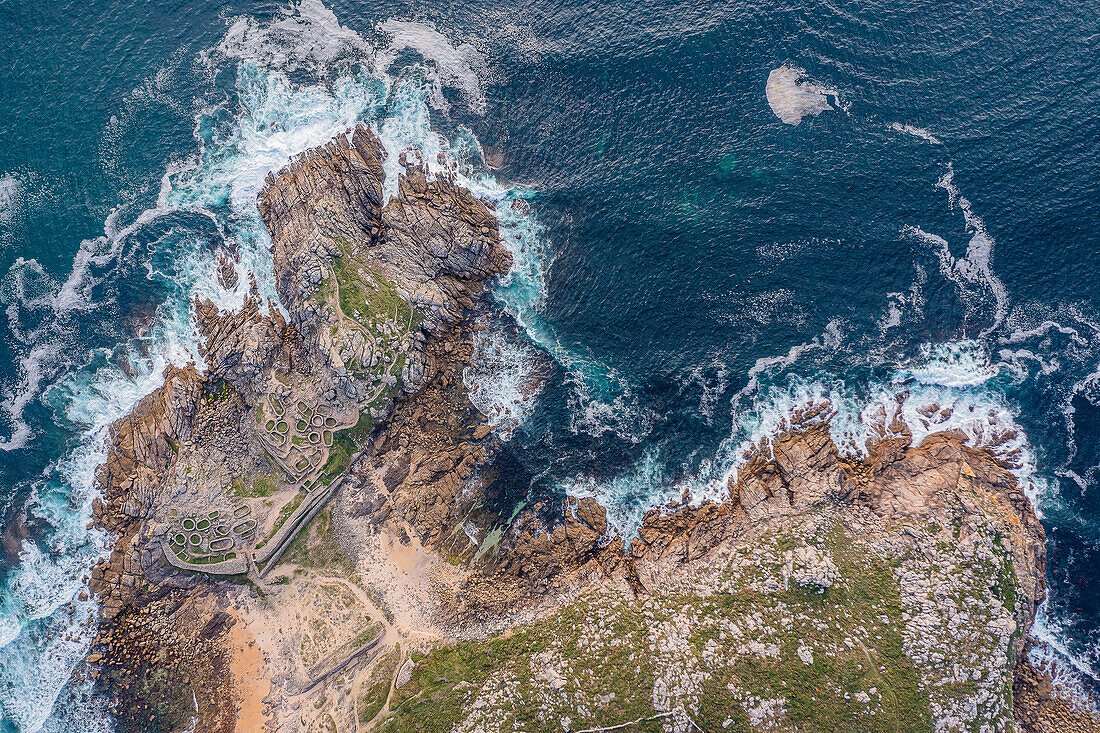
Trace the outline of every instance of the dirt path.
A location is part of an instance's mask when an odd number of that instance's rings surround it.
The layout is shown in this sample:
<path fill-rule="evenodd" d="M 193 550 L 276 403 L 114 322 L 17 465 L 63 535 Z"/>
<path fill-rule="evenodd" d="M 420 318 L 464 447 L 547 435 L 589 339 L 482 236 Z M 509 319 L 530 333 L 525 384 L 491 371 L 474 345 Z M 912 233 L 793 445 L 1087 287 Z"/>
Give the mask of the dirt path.
<path fill-rule="evenodd" d="M 233 614 L 236 620 L 229 632 L 228 647 L 230 658 L 230 671 L 234 681 L 234 688 L 239 694 L 236 730 L 242 733 L 255 733 L 266 730 L 268 720 L 263 701 L 271 689 L 271 681 L 260 649 L 256 644 L 253 634 L 249 632 L 243 617 L 237 614 Z"/>
<path fill-rule="evenodd" d="M 894 706 L 896 730 L 900 730 L 900 721 L 896 719 L 900 712 L 900 706 L 897 698 L 896 693 L 883 675 L 879 670 L 878 666 L 873 659 L 868 649 L 858 637 L 853 637 L 855 641 L 859 646 L 863 653 L 869 665 L 871 670 L 880 681 L 883 687 L 883 691 L 889 694 Z"/>

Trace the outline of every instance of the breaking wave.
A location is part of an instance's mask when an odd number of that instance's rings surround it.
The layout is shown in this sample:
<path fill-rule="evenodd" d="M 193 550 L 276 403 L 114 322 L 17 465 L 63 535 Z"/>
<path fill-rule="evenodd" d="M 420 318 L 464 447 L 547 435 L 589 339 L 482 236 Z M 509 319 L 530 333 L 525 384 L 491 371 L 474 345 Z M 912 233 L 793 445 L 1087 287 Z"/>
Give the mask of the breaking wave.
<path fill-rule="evenodd" d="M 487 417 L 497 436 L 506 441 L 511 439 L 517 429 L 526 422 L 534 410 L 538 396 L 545 379 L 547 368 L 543 354 L 506 326 L 494 320 L 483 330 L 475 332 L 473 339 L 474 347 L 470 365 L 462 372 L 471 402 Z"/>
<path fill-rule="evenodd" d="M 506 440 L 522 428 L 535 409 L 547 354 L 566 376 L 572 431 L 599 438 L 611 434 L 636 445 L 651 434 L 654 418 L 625 378 L 580 347 L 563 341 L 546 315 L 553 252 L 534 212 L 535 191 L 501 182 L 486 171 L 483 151 L 473 133 L 463 126 L 444 134 L 432 124 L 431 110 L 448 111 L 448 88 L 477 115 L 487 106 L 478 53 L 423 24 L 392 20 L 379 24 L 380 42 L 345 27 L 319 0 L 304 0 L 266 25 L 248 17 L 233 18 L 221 43 L 200 55 L 210 76 L 233 75 L 229 97 L 199 100 L 194 122 L 195 154 L 188 160 L 168 161 L 153 204 L 120 206 L 105 221 L 103 235 L 82 242 L 67 279 L 54 282 L 36 260 L 17 260 L 0 292 L 12 332 L 21 343 L 21 378 L 0 400 L 10 434 L 0 441 L 3 451 L 24 447 L 36 436 L 24 413 L 33 400 L 44 400 L 77 429 L 76 447 L 33 488 L 26 512 L 46 527 L 39 540 L 25 543 L 0 595 L 0 707 L 21 733 L 66 729 L 70 718 L 89 730 L 104 711 L 86 689 L 68 684 L 95 636 L 95 603 L 81 598 L 89 570 L 106 551 L 108 537 L 86 529 L 95 495 L 94 468 L 104 460 L 106 428 L 158 385 L 166 364 L 201 363 L 189 306 L 195 296 L 209 297 L 224 308 L 238 308 L 252 275 L 265 297 L 274 298 L 269 242 L 254 203 L 267 173 L 283 166 L 293 156 L 364 122 L 376 130 L 388 151 L 386 195 L 396 192 L 400 152 L 414 148 L 431 171 L 442 172 L 441 154 L 462 183 L 493 207 L 515 265 L 491 293 L 520 329 L 493 324 L 476 335 L 476 363 L 464 374 L 472 399 Z M 598 496 L 608 507 L 611 524 L 630 537 L 646 511 L 684 493 L 696 501 L 723 499 L 749 448 L 767 443 L 798 408 L 829 402 L 833 439 L 849 455 L 865 454 L 867 441 L 883 438 L 895 415 L 904 419 L 917 443 L 933 431 L 955 430 L 1008 461 L 1040 511 L 1053 501 L 1010 395 L 1022 383 L 1067 368 L 1065 350 L 1052 355 L 1048 339 L 1064 339 L 1079 362 L 1094 360 L 1097 328 L 1061 326 L 1065 319 L 1013 319 L 1004 286 L 991 268 L 994 240 L 956 185 L 951 163 L 937 184 L 961 213 L 970 238 L 963 256 L 955 257 L 946 238 L 912 225 L 903 231 L 935 252 L 943 276 L 953 282 L 976 314 L 993 298 L 993 318 L 977 339 L 925 345 L 885 376 L 860 378 L 845 357 L 840 327 L 831 323 L 819 337 L 754 363 L 729 401 L 731 431 L 701 463 L 675 469 L 661 446 L 645 446 L 633 464 L 604 480 L 579 475 L 561 480 L 560 488 L 575 496 Z M 76 364 L 73 315 L 100 308 L 93 294 L 125 258 L 135 256 L 140 239 L 147 277 L 168 293 L 142 337 L 142 349 L 94 354 L 88 364 Z M 786 64 L 770 72 L 765 92 L 772 110 L 786 125 L 842 106 L 838 91 L 808 79 L 803 70 Z M 892 293 L 879 335 L 898 331 L 906 310 L 920 310 L 923 298 L 917 283 L 911 293 Z M 0 177 L 0 230 L 19 217 L 23 188 L 18 177 Z M 719 412 L 731 374 L 723 367 L 717 388 L 705 383 L 698 410 L 708 422 Z M 1091 676 L 1090 662 L 1057 645 L 1060 621 L 1043 614 L 1035 633 Z M 1072 396 L 1100 380 L 1093 362 L 1072 388 L 1058 395 L 1063 418 L 1072 422 Z M 224 289 L 216 276 L 219 251 L 231 252 L 242 278 L 234 289 Z M 940 140 L 922 128 L 893 124 L 892 129 L 939 146 Z M 414 51 L 424 62 L 397 69 L 399 51 Z M 158 98 L 172 96 L 169 80 L 154 84 Z"/>
<path fill-rule="evenodd" d="M 479 53 L 471 44 L 463 44 L 456 48 L 452 46 L 447 37 L 433 28 L 421 23 L 391 19 L 378 26 L 382 32 L 390 36 L 389 51 L 396 52 L 406 48 L 414 50 L 433 63 L 438 71 L 440 83 L 458 89 L 471 110 L 479 114 L 484 114 L 487 104 L 478 73 L 475 68 L 484 64 Z M 438 108 L 445 109 L 449 107 L 441 95 L 433 95 L 433 101 Z"/>
<path fill-rule="evenodd" d="M 889 127 L 894 131 L 902 133 L 918 138 L 934 145 L 940 145 L 943 143 L 933 134 L 925 129 L 911 125 L 894 122 Z"/>
<path fill-rule="evenodd" d="M 247 17 L 233 19 L 221 44 L 199 56 L 209 76 L 232 73 L 232 92 L 216 102 L 199 100 L 193 128 L 197 152 L 188 160 L 167 162 L 152 206 L 121 205 L 105 220 L 104 235 L 82 242 L 65 282 L 53 281 L 35 260 L 19 260 L 6 277 L 2 293 L 11 329 L 23 345 L 22 377 L 0 404 L 13 428 L 0 447 L 9 451 L 26 446 L 35 433 L 23 418 L 25 409 L 35 399 L 45 400 L 59 418 L 76 428 L 76 447 L 34 487 L 24 512 L 45 528 L 34 541 L 25 541 L 16 566 L 5 576 L 0 603 L 0 642 L 5 662 L 0 670 L 0 710 L 20 733 L 66 729 L 77 718 L 86 729 L 103 719 L 102 703 L 82 683 L 68 684 L 86 656 L 96 632 L 96 604 L 86 594 L 89 570 L 108 550 L 108 537 L 87 528 L 96 491 L 94 472 L 106 457 L 106 428 L 162 383 L 164 366 L 201 362 L 190 306 L 195 297 L 209 298 L 223 308 L 239 308 L 252 277 L 265 297 L 275 297 L 268 238 L 254 203 L 266 176 L 302 151 L 324 143 L 361 122 L 374 128 L 388 150 L 388 193 L 396 189 L 399 153 L 412 148 L 435 170 L 441 153 L 456 161 L 460 178 L 493 204 L 514 211 L 503 217 L 520 268 L 508 285 L 519 308 L 523 287 L 544 288 L 537 254 L 525 255 L 522 231 L 535 231 L 520 203 L 528 194 L 498 184 L 488 175 L 475 175 L 481 150 L 469 130 L 460 129 L 449 138 L 432 128 L 428 110 L 441 86 L 457 84 L 461 94 L 472 92 L 471 81 L 439 39 L 412 25 L 388 25 L 398 47 L 414 48 L 431 62 L 388 75 L 395 49 L 376 49 L 354 31 L 343 27 L 319 1 L 307 0 L 264 26 Z M 86 365 L 72 361 L 79 350 L 73 315 L 101 308 L 96 289 L 138 257 L 143 276 L 168 292 L 140 337 L 142 347 L 95 351 Z M 523 356 L 510 354 L 487 379 L 523 381 Z M 220 252 L 230 254 L 241 276 L 230 290 L 218 283 L 217 263 Z M 14 186 L 5 184 L 5 207 L 17 200 Z M 523 399 L 509 396 L 517 413 L 529 409 Z M 476 107 L 484 99 L 474 94 L 468 100 Z M 291 74 L 313 75 L 292 81 Z"/>

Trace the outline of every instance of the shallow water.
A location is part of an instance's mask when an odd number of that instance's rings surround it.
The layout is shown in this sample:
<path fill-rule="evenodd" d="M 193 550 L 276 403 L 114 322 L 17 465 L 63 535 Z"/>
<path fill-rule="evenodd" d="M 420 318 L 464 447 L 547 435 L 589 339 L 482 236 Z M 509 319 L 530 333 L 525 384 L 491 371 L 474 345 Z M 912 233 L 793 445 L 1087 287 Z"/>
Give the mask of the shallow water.
<path fill-rule="evenodd" d="M 405 3 L 304 2 L 293 12 L 278 3 L 0 3 L 0 268 L 6 329 L 0 341 L 0 516 L 6 537 L 0 575 L 0 729 L 92 731 L 109 720 L 89 690 L 65 684 L 94 634 L 91 603 L 75 600 L 106 538 L 86 530 L 105 427 L 157 385 L 163 365 L 199 359 L 186 303 L 198 293 L 232 308 L 248 285 L 223 293 L 212 276 L 218 246 L 233 246 L 266 295 L 272 293 L 267 239 L 253 202 L 266 173 L 360 120 L 375 127 L 392 153 L 415 146 L 429 162 L 442 150 L 456 158 L 466 184 L 495 205 L 517 266 L 493 293 L 512 320 L 488 332 L 503 358 L 468 376 L 480 408 L 502 416 L 513 499 L 564 492 L 600 495 L 627 534 L 646 508 L 688 489 L 697 497 L 720 496 L 745 446 L 774 430 L 792 407 L 827 397 L 838 411 L 832 431 L 845 450 L 858 453 L 878 414 L 906 390 L 905 416 L 918 435 L 951 426 L 981 445 L 1014 428 L 1017 437 L 997 449 L 1014 460 L 1048 527 L 1050 600 L 1037 631 L 1088 680 L 1100 669 L 1100 597 L 1094 589 L 1100 549 L 1100 376 L 1100 307 L 1097 188 L 1100 177 L 1096 1 L 1057 11 L 1035 1 L 963 9 L 932 2 L 846 4 L 470 2 L 412 12 Z M 768 76 L 783 68 L 800 73 L 799 124 L 785 124 L 767 95 Z M 521 400 L 527 374 L 551 363 L 537 399 Z M 951 418 L 925 425 L 918 406 L 952 406 Z"/>

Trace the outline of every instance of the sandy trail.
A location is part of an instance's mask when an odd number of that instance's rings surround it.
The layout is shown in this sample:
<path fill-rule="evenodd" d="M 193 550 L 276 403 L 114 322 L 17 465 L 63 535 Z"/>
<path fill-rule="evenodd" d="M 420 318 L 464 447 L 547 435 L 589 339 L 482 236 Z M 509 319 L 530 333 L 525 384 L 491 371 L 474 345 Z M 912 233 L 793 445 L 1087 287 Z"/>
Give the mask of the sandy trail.
<path fill-rule="evenodd" d="M 248 629 L 243 617 L 237 614 L 233 614 L 236 620 L 230 630 L 227 644 L 230 657 L 230 672 L 234 681 L 234 687 L 239 695 L 236 730 L 245 733 L 254 733 L 267 730 L 267 718 L 263 700 L 270 692 L 271 682 L 262 653 L 253 635 Z"/>

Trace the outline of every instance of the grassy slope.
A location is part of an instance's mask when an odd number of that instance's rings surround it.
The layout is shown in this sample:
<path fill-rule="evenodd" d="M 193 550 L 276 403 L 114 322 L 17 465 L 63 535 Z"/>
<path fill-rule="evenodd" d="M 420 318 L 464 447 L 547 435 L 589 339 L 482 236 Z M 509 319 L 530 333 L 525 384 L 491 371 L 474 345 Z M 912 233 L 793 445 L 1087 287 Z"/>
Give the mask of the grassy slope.
<path fill-rule="evenodd" d="M 715 580 L 715 593 L 682 592 L 640 600 L 616 595 L 588 596 L 547 619 L 525 626 L 506 636 L 467 641 L 418 655 L 411 680 L 390 699 L 391 716 L 377 728 L 384 731 L 447 731 L 470 714 L 475 701 L 488 702 L 490 730 L 562 730 L 562 719 L 568 717 L 572 728 L 610 726 L 654 715 L 653 691 L 656 678 L 676 681 L 676 670 L 699 674 L 693 719 L 703 730 L 758 730 L 761 702 L 783 700 L 777 730 L 820 731 L 931 731 L 929 696 L 902 644 L 903 610 L 894 568 L 900 560 L 883 559 L 850 542 L 840 528 L 821 534 L 815 543 L 828 549 L 843 579 L 821 594 L 791 583 L 789 589 L 761 592 L 757 581 L 778 574 L 784 550 L 796 545 L 790 536 L 767 537 L 763 559 Z M 560 690 L 538 674 L 548 655 L 561 671 Z M 754 640 L 779 647 L 776 656 L 747 653 L 738 646 Z M 688 630 L 685 643 L 662 657 L 662 647 L 677 626 Z M 994 577 L 993 595 L 1010 604 L 1013 583 Z M 802 644 L 813 649 L 813 662 L 807 665 L 796 653 Z M 659 720 L 632 726 L 627 730 L 660 730 Z M 960 689 L 937 688 L 937 695 L 968 692 Z M 745 634 L 730 633 L 740 623 Z"/>

